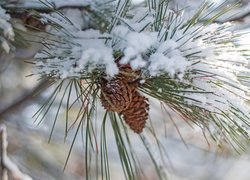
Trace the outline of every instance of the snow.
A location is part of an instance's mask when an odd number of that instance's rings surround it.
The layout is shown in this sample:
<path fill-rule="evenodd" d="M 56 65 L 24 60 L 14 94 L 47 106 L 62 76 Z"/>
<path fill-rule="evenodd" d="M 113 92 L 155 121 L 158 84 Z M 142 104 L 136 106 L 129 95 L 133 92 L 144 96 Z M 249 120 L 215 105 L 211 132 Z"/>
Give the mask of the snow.
<path fill-rule="evenodd" d="M 4 40 L 1 44 L 2 47 L 5 52 L 8 53 L 10 52 L 10 49 L 9 44 L 5 41 Z"/>
<path fill-rule="evenodd" d="M 3 32 L 3 36 L 0 36 L 1 46 L 6 53 L 9 53 L 10 51 L 10 47 L 8 41 L 9 40 L 13 41 L 14 39 L 14 32 L 10 23 L 9 24 L 10 17 L 7 13 L 6 15 L 6 10 L 4 10 L 0 5 L 0 30 L 4 31 Z"/>
<path fill-rule="evenodd" d="M 144 0 L 132 0 L 134 4 L 138 4 L 144 2 Z"/>
<path fill-rule="evenodd" d="M 81 76 L 86 75 L 96 69 L 105 70 L 106 75 L 112 77 L 118 73 L 118 68 L 114 60 L 113 53 L 113 49 L 105 45 L 105 40 L 101 38 L 104 36 L 99 31 L 95 30 L 78 31 L 73 28 L 74 31 L 76 31 L 75 35 L 77 35 L 70 40 L 74 41 L 74 46 L 69 52 L 67 47 L 58 50 L 52 49 L 50 53 L 58 54 L 58 56 L 63 56 L 59 58 L 49 59 L 45 61 L 38 61 L 36 65 L 38 67 L 33 70 L 33 74 L 42 74 L 60 78 L 63 79 L 69 78 L 76 77 L 80 78 Z M 36 55 L 37 59 L 41 58 L 42 59 L 47 58 L 46 54 L 41 53 Z M 69 53 L 71 56 L 65 56 L 65 53 Z"/>
<path fill-rule="evenodd" d="M 147 7 L 139 7 L 135 9 L 128 12 L 130 14 L 134 17 L 130 19 L 122 18 L 122 22 L 121 23 L 125 25 L 129 25 L 129 28 L 133 29 L 134 31 L 139 32 L 143 31 L 147 26 L 153 23 L 154 19 L 154 17 L 149 12 L 149 11 Z"/>
<path fill-rule="evenodd" d="M 118 74 L 118 68 L 116 64 L 114 63 L 113 50 L 104 46 L 102 47 L 98 47 L 98 53 L 96 53 L 96 47 L 90 48 L 90 47 L 82 52 L 82 55 L 80 59 L 79 58 L 79 63 L 78 65 L 80 69 L 85 69 L 86 66 L 88 71 L 90 72 L 100 65 L 104 65 L 106 68 L 106 74 L 112 77 L 117 74 Z"/>
<path fill-rule="evenodd" d="M 175 75 L 178 75 L 179 79 L 183 79 L 182 78 L 188 66 L 191 65 L 188 61 L 182 54 L 179 48 L 178 47 L 179 43 L 172 39 L 169 40 L 164 42 L 160 44 L 155 53 L 150 56 L 149 59 L 150 64 L 148 68 L 151 75 L 154 76 L 158 76 L 167 72 L 170 77 L 175 78 Z"/>
<path fill-rule="evenodd" d="M 18 0 L 17 2 L 12 4 L 13 3 L 8 4 L 7 7 L 13 7 L 13 6 L 17 8 L 30 8 L 32 7 L 34 9 L 45 8 L 49 8 L 53 7 L 58 8 L 66 6 L 87 6 L 92 5 L 96 2 L 95 1 L 89 0 L 66 0 L 68 1 L 62 0 L 42 0 L 43 3 L 40 2 L 42 1 L 34 0 Z M 45 2 L 46 4 L 46 5 L 44 4 Z"/>
<path fill-rule="evenodd" d="M 37 62 L 33 72 L 35 74 L 52 76 L 60 79 L 75 78 L 80 78 L 89 75 L 95 70 L 102 71 L 111 78 L 120 72 L 119 71 L 114 56 L 115 52 L 122 52 L 123 57 L 120 62 L 124 64 L 129 63 L 134 70 L 138 69 L 149 74 L 149 78 L 163 75 L 177 82 L 184 82 L 192 87 L 178 94 L 184 96 L 184 102 L 193 107 L 199 107 L 212 112 L 223 122 L 227 125 L 226 129 L 230 131 L 229 127 L 237 128 L 235 124 L 242 128 L 250 134 L 248 126 L 241 120 L 242 116 L 249 116 L 249 107 L 245 101 L 250 99 L 247 94 L 250 88 L 242 84 L 239 75 L 249 75 L 249 57 L 245 56 L 241 49 L 242 47 L 235 46 L 234 27 L 231 23 L 215 24 L 200 28 L 200 24 L 197 25 L 184 32 L 184 29 L 178 29 L 174 34 L 174 22 L 172 27 L 166 23 L 164 27 L 160 32 L 156 31 L 151 27 L 155 17 L 144 8 L 143 12 L 138 9 L 138 13 L 131 19 L 122 18 L 120 23 L 109 33 L 105 33 L 92 29 L 82 30 L 83 24 L 81 11 L 70 9 L 65 13 L 72 23 L 72 25 L 56 14 L 43 15 L 45 21 L 50 19 L 61 25 L 66 31 L 56 31 L 50 30 L 58 36 L 59 43 L 55 45 L 52 49 L 47 51 L 53 55 L 42 53 L 36 55 Z M 156 160 L 159 166 L 164 166 L 156 146 L 149 142 L 146 146 L 154 152 L 153 156 Z M 224 133 L 211 121 L 209 125 L 210 131 L 214 134 Z M 249 49 L 249 35 L 236 38 L 240 43 L 244 42 Z M 167 39 L 162 38 L 167 29 L 164 28 L 169 28 L 168 32 L 173 36 L 165 38 Z M 233 122 L 219 114 L 223 112 L 233 119 Z M 177 148 L 170 145 L 171 152 L 176 152 Z M 219 145 L 221 141 L 218 134 L 215 139 Z M 180 155 L 172 157 L 178 163 L 178 157 L 184 158 Z M 237 118 L 238 110 L 245 114 Z M 187 15 L 183 13 L 182 19 L 185 23 Z M 193 153 L 188 159 L 194 158 L 197 153 Z M 9 51 L 7 46 L 2 43 L 6 52 Z M 57 6 L 64 5 L 61 3 L 68 3 L 58 1 Z M 159 88 L 158 92 L 163 93 L 165 89 Z M 146 78 L 139 81 L 142 84 L 146 82 Z M 192 172 L 188 164 L 186 170 Z M 247 165 L 250 163 L 246 163 L 236 168 Z M 192 173 L 190 173 L 191 178 L 193 178 Z M 146 18 L 142 19 L 146 14 Z"/>
<path fill-rule="evenodd" d="M 91 4 L 92 2 L 93 4 L 93 0 L 79 0 L 81 1 L 77 0 L 66 0 L 68 1 L 62 0 L 51 0 L 47 1 L 55 5 L 55 7 L 60 8 L 58 7 L 69 6 L 86 6 Z"/>
<path fill-rule="evenodd" d="M 143 59 L 142 54 L 147 52 L 150 48 L 151 47 L 155 44 L 157 39 L 156 34 L 152 33 L 148 33 L 140 32 L 142 33 L 135 32 L 131 32 L 126 35 L 125 38 L 127 42 L 126 41 L 124 52 L 124 56 L 121 60 L 120 62 L 121 64 L 125 64 L 129 63 L 131 65 L 132 69 L 140 69 L 146 66 L 147 64 L 147 62 Z"/>
<path fill-rule="evenodd" d="M 181 56 L 173 57 L 166 57 L 164 54 L 160 53 L 155 53 L 150 57 L 149 61 L 150 63 L 149 67 L 149 71 L 152 76 L 158 76 L 162 74 L 160 73 L 165 74 L 167 71 L 170 76 L 170 77 L 174 78 L 175 75 L 180 73 L 181 74 L 183 75 L 186 69 L 186 68 L 189 64 L 186 60 L 186 59 Z"/>
<path fill-rule="evenodd" d="M 155 43 L 156 39 L 156 35 L 151 33 L 142 33 L 132 32 L 128 34 L 126 38 L 127 42 L 127 46 L 128 48 L 132 48 L 136 50 L 136 53 L 141 53 L 145 52 Z M 126 49 L 125 50 L 126 52 Z"/>
<path fill-rule="evenodd" d="M 87 76 L 96 70 L 101 71 L 111 78 L 119 73 L 118 65 L 115 60 L 114 54 L 118 52 L 123 56 L 119 59 L 119 64 L 129 64 L 133 70 L 140 70 L 146 75 L 144 79 L 163 75 L 177 82 L 182 82 L 189 85 L 190 89 L 180 89 L 184 92 L 179 94 L 185 99 L 183 101 L 189 105 L 204 109 L 214 113 L 216 117 L 230 125 L 232 123 L 221 113 L 226 113 L 234 119 L 236 124 L 243 128 L 248 126 L 242 125 L 242 119 L 236 116 L 238 110 L 245 113 L 247 117 L 249 112 L 245 101 L 250 98 L 247 94 L 249 88 L 242 84 L 239 75 L 244 74 L 250 75 L 249 64 L 249 57 L 245 55 L 241 48 L 235 44 L 241 37 L 238 32 L 234 30 L 234 25 L 230 23 L 203 25 L 197 23 L 187 28 L 186 23 L 189 20 L 187 14 L 183 13 L 178 14 L 168 9 L 166 11 L 166 17 L 163 17 L 162 25 L 157 28 L 154 22 L 158 21 L 156 12 L 147 10 L 144 8 L 140 7 L 129 11 L 131 18 L 121 17 L 117 10 L 115 15 L 117 22 L 113 22 L 114 27 L 110 31 L 102 32 L 92 29 L 82 30 L 81 13 L 77 10 L 72 10 L 66 11 L 66 16 L 68 16 L 72 23 L 69 22 L 57 14 L 43 15 L 45 20 L 51 20 L 63 27 L 62 31 L 54 30 L 50 30 L 64 43 L 55 44 L 54 48 L 48 50 L 53 56 L 46 54 L 39 54 L 35 57 L 38 59 L 34 74 L 46 75 L 63 79 L 68 78 L 79 78 Z M 124 3 L 126 1 L 121 1 L 120 7 Z M 159 94 L 165 89 L 159 89 Z M 173 17 L 168 19 L 169 14 Z"/>

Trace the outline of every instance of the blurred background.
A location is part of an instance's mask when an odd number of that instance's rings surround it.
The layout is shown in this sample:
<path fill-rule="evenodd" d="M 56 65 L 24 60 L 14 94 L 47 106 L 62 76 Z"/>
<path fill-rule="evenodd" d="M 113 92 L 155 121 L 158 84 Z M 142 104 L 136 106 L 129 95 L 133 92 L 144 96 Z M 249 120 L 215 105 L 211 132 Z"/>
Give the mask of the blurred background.
<path fill-rule="evenodd" d="M 84 179 L 85 169 L 84 150 L 82 141 L 79 136 L 76 141 L 69 161 L 65 170 L 63 170 L 73 137 L 73 132 L 65 142 L 64 139 L 64 132 L 65 124 L 64 120 L 65 112 L 60 112 L 56 127 L 49 144 L 48 141 L 55 114 L 57 110 L 56 107 L 50 111 L 48 116 L 39 124 L 32 117 L 39 108 L 49 96 L 53 89 L 53 87 L 46 89 L 49 82 L 39 81 L 38 77 L 30 76 L 32 69 L 32 64 L 26 62 L 31 61 L 34 54 L 42 48 L 38 43 L 32 43 L 30 47 L 19 47 L 15 52 L 10 54 L 0 53 L 0 121 L 7 126 L 8 136 L 8 152 L 9 156 L 18 166 L 21 170 L 32 177 L 37 180 L 52 180 L 56 179 L 65 180 Z M 160 133 L 159 137 L 166 152 L 164 153 L 167 175 L 169 179 L 178 180 L 211 180 L 250 180 L 250 147 L 247 147 L 247 151 L 240 155 L 233 152 L 230 148 L 224 147 L 220 149 L 215 145 L 211 139 L 204 138 L 202 133 L 199 129 L 184 122 L 177 116 L 174 117 L 174 122 L 160 110 L 160 103 L 150 99 L 151 103 L 150 117 L 154 127 Z M 250 0 L 241 0 L 242 6 L 219 19 L 220 22 L 234 21 L 238 30 L 246 31 L 250 30 Z M 133 141 L 134 149 L 137 153 L 142 167 L 146 172 L 148 179 L 157 179 L 157 175 L 145 149 L 136 134 L 131 133 Z M 112 179 L 120 180 L 125 179 L 122 175 L 122 169 L 120 165 L 120 160 L 117 153 L 112 131 L 107 133 L 108 145 L 110 148 L 110 162 Z M 197 9 L 200 4 L 201 0 L 177 0 L 170 2 L 173 9 L 182 7 L 191 12 Z M 250 44 L 250 36 L 248 35 L 239 43 Z M 103 112 L 100 106 L 97 114 L 102 114 Z M 141 0 L 134 0 L 135 4 L 141 3 Z M 56 99 L 55 104 L 59 104 L 61 99 Z M 214 0 L 215 3 L 220 3 L 222 0 Z M 28 37 L 33 34 L 27 34 Z"/>

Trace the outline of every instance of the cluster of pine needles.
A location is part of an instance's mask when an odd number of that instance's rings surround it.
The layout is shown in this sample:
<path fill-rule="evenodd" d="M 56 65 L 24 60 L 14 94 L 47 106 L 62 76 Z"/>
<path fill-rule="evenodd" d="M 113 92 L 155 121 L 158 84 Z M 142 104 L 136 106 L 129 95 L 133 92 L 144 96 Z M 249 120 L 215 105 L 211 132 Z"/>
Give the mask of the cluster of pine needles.
<path fill-rule="evenodd" d="M 76 78 L 66 79 L 60 79 L 54 78 L 51 74 L 47 76 L 42 76 L 40 80 L 51 81 L 51 86 L 56 86 L 54 90 L 34 116 L 38 125 L 42 123 L 51 109 L 56 109 L 49 140 L 51 139 L 57 122 L 61 117 L 61 113 L 65 112 L 65 141 L 69 133 L 74 130 L 75 132 L 66 162 L 67 163 L 78 135 L 81 134 L 84 146 L 86 174 L 86 178 L 89 179 L 97 172 L 101 173 L 103 179 L 111 179 L 109 151 L 107 133 L 111 125 L 114 139 L 116 143 L 120 160 L 126 179 L 134 179 L 145 176 L 139 160 L 135 152 L 136 145 L 131 142 L 131 137 L 130 130 L 126 124 L 123 117 L 120 113 L 106 109 L 101 117 L 98 110 L 103 90 L 101 83 L 103 76 L 103 72 L 99 69 L 92 72 Z M 154 77 L 144 74 L 137 73 L 133 79 L 137 82 L 144 81 L 136 85 L 136 90 L 151 98 L 157 99 L 163 106 L 171 109 L 182 117 L 185 123 L 193 123 L 200 127 L 204 131 L 204 135 L 208 133 L 220 145 L 220 138 L 233 146 L 237 151 L 244 150 L 244 143 L 242 137 L 249 141 L 249 138 L 246 130 L 234 123 L 234 119 L 225 112 L 216 113 L 197 105 L 188 103 L 187 99 L 191 101 L 196 101 L 195 99 L 189 98 L 182 94 L 189 92 L 195 94 L 206 93 L 210 93 L 197 88 L 191 84 L 176 80 L 166 74 Z M 221 16 L 238 6 L 238 4 L 226 5 L 226 2 L 215 8 L 214 4 L 206 2 L 199 9 L 196 14 L 185 23 L 179 21 L 180 16 L 168 13 L 168 1 L 164 1 L 148 0 L 147 5 L 151 11 L 156 10 L 156 20 L 153 25 L 154 31 L 162 31 L 163 21 L 168 21 L 169 26 L 174 26 L 173 32 L 166 32 L 163 40 L 168 39 L 174 32 L 180 29 L 188 29 L 197 25 L 203 28 L 213 23 Z M 105 26 L 101 23 L 95 27 L 105 32 L 111 32 L 116 25 L 122 22 L 127 13 L 131 7 L 131 0 L 119 0 L 116 8 L 110 8 L 117 12 L 96 11 L 88 10 L 91 18 L 95 19 L 99 19 L 99 22 L 105 22 Z M 43 53 L 50 53 L 46 49 L 54 48 L 59 44 L 70 46 L 70 38 L 58 37 L 54 34 L 40 30 L 49 36 L 41 42 L 44 46 Z M 139 136 L 155 167 L 160 179 L 165 179 L 166 175 L 163 171 L 164 167 L 159 164 L 149 146 L 148 140 L 142 132 Z M 250 127 L 249 115 L 243 112 L 231 103 L 231 113 L 233 114 L 245 124 Z M 56 30 L 65 32 L 65 36 L 72 36 L 61 25 L 48 19 L 47 23 Z M 146 131 L 151 133 L 155 140 L 156 144 L 165 152 L 164 148 L 158 140 L 154 130 L 148 125 L 146 125 Z M 67 21 L 71 21 L 52 5 L 47 2 L 45 4 L 51 12 L 57 13 Z M 210 132 L 209 123 L 214 123 L 221 131 L 220 135 Z M 107 10 L 110 3 L 110 7 L 114 6 L 112 1 L 101 5 Z M 114 55 L 117 60 L 123 56 L 122 52 L 116 52 Z M 207 75 L 209 72 L 188 72 L 203 75 Z M 39 11 L 32 11 L 33 14 L 39 19 Z M 228 124 L 223 120 L 226 119 L 237 127 Z M 248 81 L 249 77 L 243 76 L 242 81 Z M 53 60 L 53 53 L 48 57 Z M 175 14 L 181 14 L 181 10 Z M 191 56 L 195 54 L 189 54 L 186 56 Z M 235 38 L 241 35 L 236 34 Z M 75 109 L 78 109 L 76 114 Z"/>

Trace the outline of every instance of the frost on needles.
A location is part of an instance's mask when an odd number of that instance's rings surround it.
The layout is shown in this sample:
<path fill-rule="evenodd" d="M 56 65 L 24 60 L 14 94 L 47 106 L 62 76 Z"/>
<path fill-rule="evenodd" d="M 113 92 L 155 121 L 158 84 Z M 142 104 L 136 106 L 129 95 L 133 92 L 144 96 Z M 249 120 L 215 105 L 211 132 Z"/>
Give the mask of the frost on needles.
<path fill-rule="evenodd" d="M 155 6 L 149 3 L 147 7 L 133 7 L 126 15 L 117 12 L 109 17 L 112 21 L 106 20 L 111 23 L 106 27 L 106 31 L 95 29 L 82 30 L 78 22 L 82 17 L 78 10 L 67 10 L 64 18 L 57 13 L 47 14 L 40 14 L 45 22 L 55 22 L 61 29 L 57 29 L 52 26 L 50 30 L 52 37 L 57 40 L 52 43 L 48 37 L 47 41 L 50 46 L 36 56 L 37 61 L 33 73 L 51 78 L 66 79 L 78 79 L 89 76 L 96 72 L 105 73 L 108 79 L 114 78 L 119 72 L 118 64 L 129 64 L 134 71 L 142 71 L 141 82 L 144 82 L 141 88 L 143 93 L 147 93 L 172 107 L 185 117 L 202 127 L 206 126 L 212 134 L 215 134 L 215 140 L 220 142 L 219 134 L 225 134 L 225 139 L 231 142 L 232 136 L 245 136 L 249 139 L 249 109 L 246 103 L 249 99 L 249 88 L 242 84 L 242 77 L 249 76 L 249 57 L 245 56 L 243 48 L 235 45 L 235 41 L 241 38 L 241 34 L 233 29 L 232 23 L 213 24 L 214 17 L 206 19 L 212 8 L 206 4 L 192 17 L 188 19 L 184 11 L 174 12 L 165 5 L 158 9 L 161 6 Z"/>

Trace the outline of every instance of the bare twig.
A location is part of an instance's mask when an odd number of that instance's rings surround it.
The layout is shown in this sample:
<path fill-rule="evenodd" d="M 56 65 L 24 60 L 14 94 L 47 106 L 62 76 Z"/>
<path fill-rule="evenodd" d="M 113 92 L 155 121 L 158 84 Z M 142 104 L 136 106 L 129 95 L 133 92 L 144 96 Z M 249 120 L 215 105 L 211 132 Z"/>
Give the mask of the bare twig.
<path fill-rule="evenodd" d="M 31 177 L 21 172 L 20 170 L 15 163 L 11 161 L 11 160 L 7 155 L 7 144 L 8 146 L 7 137 L 6 126 L 4 125 L 0 125 L 0 137 L 1 155 L 0 153 L 1 159 L 1 171 L 2 169 L 1 178 L 3 180 L 8 180 L 8 176 L 7 172 L 8 172 L 12 175 L 13 179 L 18 180 L 33 180 Z"/>
<path fill-rule="evenodd" d="M 7 174 L 7 170 L 4 165 L 4 158 L 2 158 L 7 156 L 6 151 L 6 145 L 7 147 L 6 141 L 2 140 L 5 139 L 6 139 L 5 127 L 3 126 L 1 126 L 0 129 L 0 136 L 1 140 L 0 143 L 1 141 L 0 145 L 1 161 L 1 176 L 0 176 L 2 180 L 7 180 L 8 178 Z"/>

